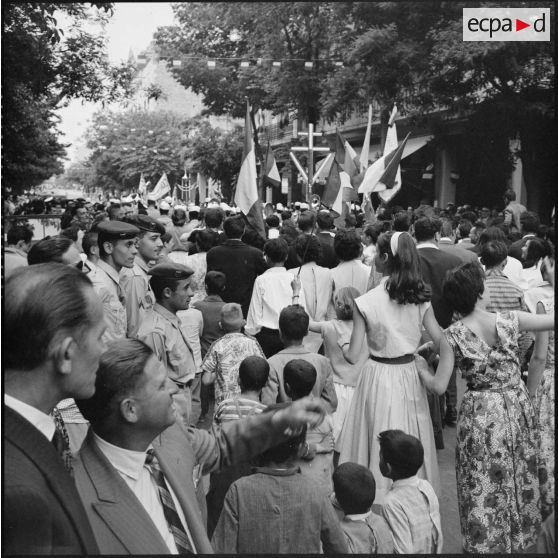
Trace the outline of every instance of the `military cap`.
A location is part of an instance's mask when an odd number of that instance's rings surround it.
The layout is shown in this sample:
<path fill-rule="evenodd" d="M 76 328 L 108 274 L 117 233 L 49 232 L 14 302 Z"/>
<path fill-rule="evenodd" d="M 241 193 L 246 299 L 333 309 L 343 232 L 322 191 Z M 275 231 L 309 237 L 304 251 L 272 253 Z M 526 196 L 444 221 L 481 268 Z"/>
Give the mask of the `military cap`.
<path fill-rule="evenodd" d="M 98 223 L 97 228 L 100 243 L 107 240 L 116 240 L 133 238 L 139 235 L 140 231 L 137 227 L 131 224 L 115 220 L 113 221 L 105 221 Z"/>
<path fill-rule="evenodd" d="M 154 266 L 148 271 L 148 275 L 155 277 L 160 277 L 180 279 L 188 279 L 194 272 L 192 269 L 184 265 L 170 261 L 161 263 Z"/>
<path fill-rule="evenodd" d="M 135 226 L 142 231 L 163 234 L 166 232 L 164 226 L 155 219 L 147 215 L 139 214 L 127 217 L 127 221 Z"/>

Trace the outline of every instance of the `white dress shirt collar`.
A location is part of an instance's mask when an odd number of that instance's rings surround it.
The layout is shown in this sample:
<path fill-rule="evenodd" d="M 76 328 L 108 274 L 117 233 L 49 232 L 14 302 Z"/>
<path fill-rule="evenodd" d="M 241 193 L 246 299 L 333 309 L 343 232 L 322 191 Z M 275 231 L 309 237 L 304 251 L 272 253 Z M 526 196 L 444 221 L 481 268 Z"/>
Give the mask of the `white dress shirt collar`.
<path fill-rule="evenodd" d="M 421 242 L 416 245 L 417 250 L 418 249 L 425 248 L 433 248 L 439 250 L 439 247 L 435 243 L 427 241 L 423 242 Z"/>
<path fill-rule="evenodd" d="M 120 473 L 133 479 L 138 480 L 144 466 L 146 457 L 146 452 L 135 451 L 116 446 L 103 439 L 93 432 L 95 441 L 101 451 L 109 461 Z"/>
<path fill-rule="evenodd" d="M 52 441 L 56 428 L 53 417 L 7 394 L 4 394 L 4 404 L 20 415 L 29 422 L 50 441 Z"/>
<path fill-rule="evenodd" d="M 368 512 L 361 514 L 349 514 L 345 515 L 345 519 L 356 522 L 359 521 L 364 521 L 371 515 L 372 511 L 370 509 Z"/>
<path fill-rule="evenodd" d="M 417 486 L 419 481 L 418 476 L 414 475 L 410 477 L 405 479 L 400 479 L 393 482 L 392 488 L 404 486 Z"/>
<path fill-rule="evenodd" d="M 287 271 L 285 267 L 283 266 L 279 267 L 272 267 L 268 269 L 264 272 L 264 274 L 283 273 Z"/>

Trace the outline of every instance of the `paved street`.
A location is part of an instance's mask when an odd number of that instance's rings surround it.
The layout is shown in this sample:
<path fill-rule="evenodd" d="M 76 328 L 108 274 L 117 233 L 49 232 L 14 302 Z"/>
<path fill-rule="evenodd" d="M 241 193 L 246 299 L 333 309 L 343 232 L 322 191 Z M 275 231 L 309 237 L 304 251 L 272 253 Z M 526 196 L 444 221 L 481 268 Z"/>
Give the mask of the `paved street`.
<path fill-rule="evenodd" d="M 451 427 L 446 426 L 443 431 L 445 448 L 438 451 L 438 461 L 440 473 L 440 481 L 442 494 L 439 499 L 444 541 L 443 554 L 459 554 L 463 553 L 462 547 L 457 500 L 455 469 L 455 459 L 456 431 L 455 426 Z M 458 408 L 461 401 L 465 388 L 465 382 L 458 377 L 457 382 Z"/>

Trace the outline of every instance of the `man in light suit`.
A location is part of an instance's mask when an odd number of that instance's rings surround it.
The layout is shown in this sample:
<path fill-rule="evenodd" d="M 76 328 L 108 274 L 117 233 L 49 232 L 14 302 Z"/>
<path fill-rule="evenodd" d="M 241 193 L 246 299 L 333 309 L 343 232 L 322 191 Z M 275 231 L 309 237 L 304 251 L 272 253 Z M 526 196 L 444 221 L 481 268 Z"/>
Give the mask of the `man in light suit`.
<path fill-rule="evenodd" d="M 105 328 L 102 305 L 89 279 L 77 269 L 60 263 L 45 263 L 22 268 L 15 271 L 5 285 L 5 318 L 3 336 L 4 378 L 5 382 L 4 417 L 3 542 L 3 551 L 7 554 L 96 554 L 98 550 L 91 528 L 72 479 L 54 444 L 60 435 L 49 412 L 64 398 L 91 397 L 95 388 L 95 378 L 100 356 L 104 349 L 102 338 Z"/>
<path fill-rule="evenodd" d="M 96 382 L 96 392 L 92 399 L 77 401 L 81 412 L 91 423 L 90 431 L 82 447 L 75 465 L 76 484 L 92 526 L 102 554 L 164 554 L 186 548 L 191 553 L 213 553 L 206 531 L 197 491 L 201 475 L 228 465 L 246 460 L 285 440 L 308 422 L 315 424 L 322 420 L 325 411 L 322 403 L 308 399 L 298 401 L 290 407 L 239 421 L 233 421 L 210 433 L 190 427 L 186 429 L 181 421 L 176 421 L 173 399 L 178 387 L 168 378 L 164 368 L 146 344 L 137 339 L 125 339 L 111 345 L 101 360 Z M 152 453 L 162 473 L 162 477 L 153 474 Z M 167 497 L 160 499 L 162 482 Z M 174 511 L 169 515 L 169 500 Z"/>

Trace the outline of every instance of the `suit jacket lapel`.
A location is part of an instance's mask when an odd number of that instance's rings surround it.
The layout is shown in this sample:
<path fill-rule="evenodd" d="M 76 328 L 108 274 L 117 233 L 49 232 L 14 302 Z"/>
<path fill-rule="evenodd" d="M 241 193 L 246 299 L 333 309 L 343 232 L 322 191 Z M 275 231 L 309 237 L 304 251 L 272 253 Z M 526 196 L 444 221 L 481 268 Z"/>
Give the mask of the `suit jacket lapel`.
<path fill-rule="evenodd" d="M 74 482 L 66 470 L 60 457 L 51 443 L 30 423 L 10 408 L 4 407 L 6 420 L 5 435 L 15 445 L 32 461 L 43 474 L 53 492 L 66 512 L 84 549 L 84 553 L 96 554 L 98 551 L 94 536 Z"/>
<path fill-rule="evenodd" d="M 176 446 L 170 451 L 164 446 L 154 441 L 154 449 L 162 469 L 178 500 L 184 513 L 185 519 L 196 549 L 197 553 L 210 554 L 214 552 L 209 540 L 206 529 L 203 523 L 201 513 L 195 496 L 196 492 L 191 473 L 193 464 L 193 454 L 188 457 L 184 451 L 177 455 Z"/>
<path fill-rule="evenodd" d="M 92 504 L 96 512 L 128 551 L 132 554 L 168 554 L 169 550 L 149 516 L 139 501 L 118 473 L 98 448 L 94 441 L 91 430 L 80 452 L 81 460 L 97 492 L 98 502 Z"/>

